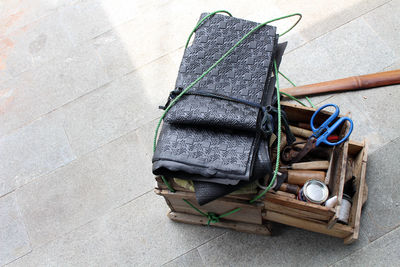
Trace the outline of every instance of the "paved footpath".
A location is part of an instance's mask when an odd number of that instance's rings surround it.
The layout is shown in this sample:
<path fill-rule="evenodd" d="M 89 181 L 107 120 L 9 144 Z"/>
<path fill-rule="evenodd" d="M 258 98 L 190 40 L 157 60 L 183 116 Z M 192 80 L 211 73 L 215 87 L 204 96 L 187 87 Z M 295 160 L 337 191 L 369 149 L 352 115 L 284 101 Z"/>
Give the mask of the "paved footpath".
<path fill-rule="evenodd" d="M 107 0 L 2 0 L 0 4 L 0 265 L 19 266 L 167 265 L 172 266 L 255 266 L 264 265 L 355 266 L 395 266 L 400 264 L 400 193 L 399 176 L 400 140 L 400 86 L 396 86 L 311 98 L 315 104 L 338 103 L 343 112 L 351 112 L 355 123 L 352 139 L 368 138 L 370 148 L 367 173 L 369 199 L 363 211 L 360 239 L 347 247 L 338 239 L 281 225 L 275 225 L 276 235 L 271 237 L 258 236 L 221 229 L 173 223 L 166 217 L 167 207 L 163 200 L 152 192 L 154 181 L 151 172 L 152 141 L 156 122 L 161 115 L 157 107 L 165 102 L 167 95 L 174 85 L 185 41 L 202 12 L 226 9 L 236 16 L 261 22 L 276 17 L 296 12 L 304 14 L 299 26 L 282 39 L 290 41 L 280 69 L 298 85 L 357 75 L 400 68 L 400 0 L 365 0 L 312 1 L 300 0 L 238 1 L 153 0 L 141 1 Z M 282 22 L 276 25 L 281 33 L 291 22 Z M 290 86 L 282 80 L 283 87 Z"/>

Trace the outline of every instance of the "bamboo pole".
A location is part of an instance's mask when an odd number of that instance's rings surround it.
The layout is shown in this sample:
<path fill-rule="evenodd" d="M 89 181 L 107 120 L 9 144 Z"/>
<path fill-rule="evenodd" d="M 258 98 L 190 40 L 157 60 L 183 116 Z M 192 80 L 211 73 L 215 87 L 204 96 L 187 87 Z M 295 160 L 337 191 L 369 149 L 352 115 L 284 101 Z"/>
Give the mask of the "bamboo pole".
<path fill-rule="evenodd" d="M 300 96 L 320 94 L 327 93 L 333 93 L 343 91 L 357 90 L 377 87 L 398 84 L 400 84 L 400 70 L 396 70 L 383 72 L 365 75 L 348 77 L 348 78 L 341 79 L 329 81 L 301 86 L 281 89 L 281 93 L 282 92 L 289 94 L 293 96 Z"/>

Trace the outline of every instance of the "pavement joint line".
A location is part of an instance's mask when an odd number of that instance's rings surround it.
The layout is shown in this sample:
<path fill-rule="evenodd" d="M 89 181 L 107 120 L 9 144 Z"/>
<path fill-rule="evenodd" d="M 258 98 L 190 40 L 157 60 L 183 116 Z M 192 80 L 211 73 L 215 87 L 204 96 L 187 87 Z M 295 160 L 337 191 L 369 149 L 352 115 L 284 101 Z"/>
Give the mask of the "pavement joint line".
<path fill-rule="evenodd" d="M 14 188 L 14 189 L 0 196 L 0 199 L 9 195 L 16 191 L 16 188 Z"/>
<path fill-rule="evenodd" d="M 156 58 L 151 60 L 152 61 L 147 62 L 142 65 L 123 74 L 119 77 L 118 78 L 124 77 L 129 75 L 153 63 L 154 63 L 159 60 L 168 56 L 169 56 L 174 53 L 178 51 L 183 48 L 184 48 L 184 45 L 183 45 L 171 50 L 166 53 L 161 55 Z"/>
<path fill-rule="evenodd" d="M 72 153 L 74 158 L 73 160 L 77 159 L 77 157 L 74 152 L 73 149 L 73 148 L 70 141 L 70 137 L 69 137 L 65 128 L 65 121 L 62 125 L 63 129 L 65 135 L 70 149 Z"/>
<path fill-rule="evenodd" d="M 371 153 L 372 154 L 377 152 L 382 149 L 383 149 L 383 147 L 391 143 L 392 143 L 398 139 L 400 139 L 400 136 L 398 136 L 396 137 L 382 145 Z"/>
<path fill-rule="evenodd" d="M 220 237 L 224 235 L 229 231 L 227 230 L 224 231 L 224 232 L 219 235 L 216 236 L 209 239 L 210 240 L 205 241 L 199 245 L 197 245 L 197 246 L 178 256 L 162 264 L 161 266 L 164 266 L 169 263 L 195 250 L 198 250 L 198 248 Z M 204 260 L 200 253 L 200 251 L 198 251 L 198 252 L 203 264 L 206 265 Z M 201 225 L 197 225 L 195 226 L 201 227 Z M 208 227 L 210 227 L 209 225 Z"/>
<path fill-rule="evenodd" d="M 154 191 L 154 188 L 151 189 L 141 194 L 126 202 L 112 209 L 113 210 L 115 210 L 121 208 L 138 199 L 148 194 L 149 193 Z M 102 216 L 108 212 L 107 210 Z"/>
<path fill-rule="evenodd" d="M 13 259 L 10 261 L 4 264 L 4 266 L 8 266 L 9 264 L 13 263 L 22 258 L 32 253 L 33 251 L 32 247 L 30 250 L 30 251 L 23 255 L 16 257 L 18 258 Z"/>
<path fill-rule="evenodd" d="M 359 251 L 364 249 L 371 245 L 375 242 L 387 235 L 391 233 L 396 230 L 400 229 L 400 224 L 397 225 L 397 226 L 388 232 L 379 237 L 373 241 L 370 242 L 364 246 L 354 251 L 348 255 L 340 259 L 329 265 L 330 266 L 332 266 L 337 263 L 354 254 Z"/>

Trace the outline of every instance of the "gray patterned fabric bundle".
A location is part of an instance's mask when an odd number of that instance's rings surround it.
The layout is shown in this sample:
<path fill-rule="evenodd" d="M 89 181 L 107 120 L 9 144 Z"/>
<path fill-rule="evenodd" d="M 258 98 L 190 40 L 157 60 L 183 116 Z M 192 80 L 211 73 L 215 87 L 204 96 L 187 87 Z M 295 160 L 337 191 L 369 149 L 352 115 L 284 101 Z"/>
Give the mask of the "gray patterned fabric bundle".
<path fill-rule="evenodd" d="M 153 174 L 170 177 L 193 180 L 197 199 L 201 205 L 229 193 L 254 180 L 263 177 L 271 172 L 271 167 L 266 140 L 260 129 L 260 124 L 265 114 L 258 106 L 267 106 L 273 103 L 275 80 L 272 76 L 273 60 L 282 56 L 285 44 L 278 49 L 276 27 L 266 26 L 261 28 L 244 41 L 223 61 L 218 65 L 174 105 L 166 115 L 153 158 Z M 205 20 L 197 31 L 192 45 L 185 50 L 179 71 L 175 89 L 171 94 L 171 98 L 178 94 L 214 63 L 258 23 L 217 14 Z M 272 115 L 268 124 L 273 127 Z M 202 13 L 200 19 L 207 15 Z"/>

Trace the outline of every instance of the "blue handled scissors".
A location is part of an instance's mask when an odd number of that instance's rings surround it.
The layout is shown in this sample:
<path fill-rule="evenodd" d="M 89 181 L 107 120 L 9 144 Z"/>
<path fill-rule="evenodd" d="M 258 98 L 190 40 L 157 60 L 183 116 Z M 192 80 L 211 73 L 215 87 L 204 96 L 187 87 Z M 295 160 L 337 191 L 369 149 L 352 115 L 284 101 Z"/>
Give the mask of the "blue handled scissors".
<path fill-rule="evenodd" d="M 349 137 L 352 132 L 353 128 L 353 122 L 350 118 L 346 117 L 341 117 L 331 126 L 328 125 L 333 122 L 339 115 L 340 111 L 338 106 L 335 104 L 326 104 L 317 109 L 314 113 L 311 118 L 310 124 L 313 134 L 310 138 L 312 137 L 316 138 L 315 147 L 322 143 L 324 143 L 328 145 L 333 146 L 340 144 L 345 141 Z M 350 128 L 347 134 L 340 140 L 336 142 L 331 142 L 326 139 L 345 121 L 349 121 L 350 125 Z M 333 114 L 316 129 L 314 125 L 314 120 L 317 114 L 322 110 L 330 106 L 336 108 Z"/>
<path fill-rule="evenodd" d="M 322 143 L 326 144 L 330 146 L 334 146 L 340 144 L 348 139 L 353 129 L 353 122 L 350 118 L 346 117 L 341 117 L 337 119 L 339 115 L 340 111 L 338 106 L 334 104 L 326 104 L 317 109 L 312 116 L 310 121 L 310 125 L 313 133 L 308 139 L 304 147 L 300 151 L 296 151 L 293 145 L 300 143 L 298 142 L 284 148 L 282 157 L 283 161 L 293 163 L 300 161 L 305 155 L 317 146 L 318 146 Z M 340 140 L 336 142 L 332 142 L 328 141 L 328 137 L 345 121 L 348 121 L 350 124 L 350 128 L 347 134 Z M 330 106 L 335 108 L 335 112 L 317 128 L 315 127 L 314 120 L 318 113 Z M 336 118 L 337 120 L 332 124 L 334 125 L 329 126 Z"/>

